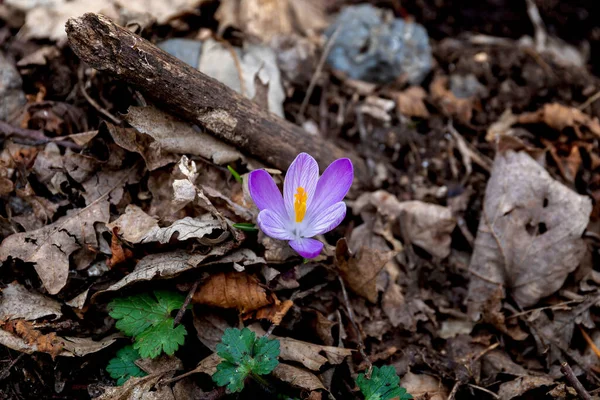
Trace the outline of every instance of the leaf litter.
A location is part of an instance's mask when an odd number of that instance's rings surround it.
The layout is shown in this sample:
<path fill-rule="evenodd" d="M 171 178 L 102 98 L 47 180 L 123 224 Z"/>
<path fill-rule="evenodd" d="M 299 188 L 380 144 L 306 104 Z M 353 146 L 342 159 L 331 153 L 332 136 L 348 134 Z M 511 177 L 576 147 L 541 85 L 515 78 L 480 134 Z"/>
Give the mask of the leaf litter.
<path fill-rule="evenodd" d="M 178 1 L 166 7 L 162 2 L 10 1 L 0 4 L 0 92 L 5 100 L 0 108 L 0 193 L 2 201 L 0 259 L 0 393 L 19 396 L 22 370 L 33 396 L 112 399 L 161 398 L 225 397 L 226 391 L 205 375 L 214 375 L 221 361 L 218 347 L 227 329 L 248 327 L 259 341 L 267 337 L 280 345 L 278 363 L 265 377 L 266 387 L 239 376 L 243 396 L 309 398 L 362 398 L 361 387 L 373 396 L 397 395 L 378 385 L 377 374 L 387 370 L 386 381 L 397 382 L 416 399 L 512 399 L 539 396 L 561 399 L 577 396 L 577 381 L 592 395 L 598 387 L 598 280 L 596 268 L 600 209 L 598 95 L 597 61 L 570 45 L 564 54 L 556 52 L 557 37 L 543 43 L 545 29 L 530 6 L 507 11 L 525 27 L 533 20 L 537 38 L 516 41 L 518 35 L 531 35 L 515 26 L 515 33 L 500 32 L 506 21 L 485 25 L 488 10 L 477 10 L 473 30 L 455 25 L 459 11 L 444 2 L 379 6 L 398 17 L 412 19 L 426 27 L 435 64 L 422 85 L 408 85 L 403 77 L 378 85 L 349 79 L 326 65 L 331 56 L 324 30 L 349 3 L 328 4 L 309 1 Z M 64 43 L 66 18 L 100 11 L 155 43 L 200 44 L 196 67 L 313 134 L 360 152 L 372 171 L 369 186 L 354 185 L 346 199 L 346 217 L 335 230 L 316 236 L 324 251 L 316 259 L 304 260 L 285 243 L 254 229 L 259 214 L 248 192 L 249 172 L 272 165 L 215 138 L 202 127 L 182 120 L 133 88 L 82 65 Z M 150 323 L 140 332 L 121 329 L 130 311 L 116 315 L 113 305 L 133 299 L 146 299 L 136 315 Z M 574 32 L 563 17 L 553 4 L 537 10 L 554 32 Z M 372 31 L 357 50 L 378 47 Z M 167 292 L 178 299 L 166 305 L 153 294 Z M 267 170 L 280 186 L 287 171 Z M 573 377 L 560 372 L 565 361 L 573 368 Z M 598 40 L 567 33 L 569 41 Z M 217 55 L 228 67 L 215 70 Z M 446 12 L 455 17 L 441 21 L 435 16 Z M 571 55 L 577 67 L 556 55 Z"/>

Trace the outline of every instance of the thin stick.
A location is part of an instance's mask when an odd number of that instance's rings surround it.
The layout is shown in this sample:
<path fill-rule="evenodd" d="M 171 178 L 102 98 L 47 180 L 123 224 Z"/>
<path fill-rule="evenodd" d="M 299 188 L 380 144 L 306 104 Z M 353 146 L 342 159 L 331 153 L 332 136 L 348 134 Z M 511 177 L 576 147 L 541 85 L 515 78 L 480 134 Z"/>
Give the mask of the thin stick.
<path fill-rule="evenodd" d="M 122 121 L 118 118 L 110 113 L 109 111 L 104 108 L 91 97 L 85 88 L 84 77 L 84 68 L 83 63 L 78 70 L 79 88 L 81 93 L 89 104 L 99 112 L 106 117 L 112 121 L 115 125 L 121 125 Z"/>
<path fill-rule="evenodd" d="M 353 311 L 349 301 L 348 295 L 342 278 L 338 274 L 338 279 L 340 283 L 342 289 L 344 302 L 348 316 L 355 331 L 357 337 L 358 343 L 358 349 L 365 362 L 367 363 L 367 369 L 366 376 L 370 377 L 372 369 L 372 364 L 369 357 L 366 354 L 364 350 L 365 348 L 360 331 L 354 317 Z"/>
<path fill-rule="evenodd" d="M 0 137 L 4 136 L 8 137 L 13 136 L 15 137 L 14 141 L 22 144 L 35 145 L 46 144 L 52 142 L 56 143 L 57 145 L 75 150 L 79 150 L 82 148 L 78 144 L 66 140 L 62 140 L 58 138 L 50 138 L 46 136 L 42 130 L 35 130 L 16 127 L 0 120 Z M 23 139 L 19 141 L 17 138 Z"/>
<path fill-rule="evenodd" d="M 452 390 L 447 398 L 447 400 L 454 400 L 456 394 L 458 390 L 461 385 L 461 383 L 460 381 L 456 381 L 452 389 Z"/>
<path fill-rule="evenodd" d="M 591 400 L 592 398 L 575 375 L 573 371 L 567 362 L 563 362 L 561 365 L 561 372 L 563 373 L 567 380 L 575 390 L 581 399 L 586 400 Z"/>
<path fill-rule="evenodd" d="M 180 323 L 185 313 L 185 311 L 190 303 L 193 296 L 196 291 L 199 284 L 200 280 L 196 280 L 189 291 L 184 302 L 178 312 L 174 320 L 173 325 L 175 328 Z"/>
<path fill-rule="evenodd" d="M 470 384 L 468 384 L 468 386 L 473 388 L 484 392 L 487 393 L 496 399 L 500 399 L 500 396 L 493 392 L 487 389 L 476 385 Z"/>
<path fill-rule="evenodd" d="M 312 77 L 308 88 L 302 103 L 298 114 L 301 118 L 304 114 L 308 103 L 320 74 L 321 74 L 323 68 L 327 57 L 331 50 L 336 40 L 340 30 L 341 26 L 342 25 L 338 26 L 329 39 L 317 66 L 317 67 Z"/>

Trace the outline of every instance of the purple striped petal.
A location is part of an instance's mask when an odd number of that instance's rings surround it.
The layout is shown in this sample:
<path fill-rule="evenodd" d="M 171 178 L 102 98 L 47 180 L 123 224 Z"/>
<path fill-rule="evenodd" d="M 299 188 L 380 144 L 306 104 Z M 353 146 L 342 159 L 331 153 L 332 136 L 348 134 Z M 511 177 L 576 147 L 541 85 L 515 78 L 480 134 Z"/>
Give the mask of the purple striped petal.
<path fill-rule="evenodd" d="M 308 218 L 312 215 L 319 214 L 324 210 L 343 200 L 352 185 L 353 179 L 353 166 L 351 160 L 347 158 L 343 158 L 335 161 L 326 169 L 318 181 L 313 202 L 311 203 L 311 207 L 307 210 Z"/>
<path fill-rule="evenodd" d="M 305 230 L 302 233 L 303 236 L 310 237 L 325 233 L 330 231 L 339 225 L 345 217 L 346 213 L 346 204 L 340 201 L 329 207 L 330 208 L 323 209 L 317 214 L 313 214 L 307 222 Z"/>
<path fill-rule="evenodd" d="M 258 226 L 267 236 L 280 240 L 290 240 L 294 238 L 294 236 L 289 228 L 289 221 L 283 219 L 274 210 L 266 209 L 260 212 L 257 219 Z"/>
<path fill-rule="evenodd" d="M 248 179 L 248 186 L 250 194 L 257 207 L 260 211 L 267 210 L 271 210 L 282 218 L 286 217 L 287 213 L 285 209 L 281 193 L 273 179 L 265 170 L 260 169 L 250 172 Z"/>
<path fill-rule="evenodd" d="M 291 240 L 289 243 L 292 248 L 303 257 L 307 259 L 313 258 L 319 255 L 323 247 L 323 243 L 322 243 L 317 240 L 309 238 L 301 238 L 296 240 Z"/>
<path fill-rule="evenodd" d="M 315 159 L 306 153 L 300 153 L 291 164 L 285 177 L 284 184 L 284 193 L 283 198 L 285 207 L 290 220 L 295 220 L 294 205 L 294 197 L 298 187 L 303 187 L 307 194 L 307 211 L 313 199 L 317 184 L 319 175 L 319 168 Z"/>

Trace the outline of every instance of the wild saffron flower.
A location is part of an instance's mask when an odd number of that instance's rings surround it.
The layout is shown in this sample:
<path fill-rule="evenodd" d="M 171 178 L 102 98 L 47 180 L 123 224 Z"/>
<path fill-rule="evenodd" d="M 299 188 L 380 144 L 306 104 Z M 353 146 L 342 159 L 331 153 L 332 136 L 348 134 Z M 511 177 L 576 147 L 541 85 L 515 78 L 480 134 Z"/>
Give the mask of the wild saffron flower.
<path fill-rule="evenodd" d="M 287 240 L 292 248 L 304 258 L 315 258 L 321 251 L 324 245 L 311 237 L 330 231 L 339 225 L 346 215 L 346 206 L 343 201 L 353 181 L 353 167 L 351 161 L 346 158 L 335 160 L 324 172 L 319 179 L 319 168 L 315 159 L 306 153 L 300 153 L 291 164 L 285 177 L 283 197 L 271 176 L 264 170 L 255 170 L 249 174 L 248 184 L 251 197 L 260 211 L 257 222 L 260 228 L 266 235 L 279 240 Z"/>

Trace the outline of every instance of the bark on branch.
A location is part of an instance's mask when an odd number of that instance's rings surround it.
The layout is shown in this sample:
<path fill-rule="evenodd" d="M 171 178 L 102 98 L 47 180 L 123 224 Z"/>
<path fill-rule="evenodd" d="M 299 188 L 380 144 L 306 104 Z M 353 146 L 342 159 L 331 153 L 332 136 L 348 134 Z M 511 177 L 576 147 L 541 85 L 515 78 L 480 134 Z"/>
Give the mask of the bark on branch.
<path fill-rule="evenodd" d="M 322 168 L 337 158 L 348 157 L 352 159 L 358 180 L 367 183 L 368 175 L 364 161 L 353 152 L 343 150 L 331 142 L 308 134 L 299 127 L 274 115 L 216 80 L 204 74 L 158 48 L 151 43 L 125 29 L 120 27 L 104 16 L 89 13 L 78 18 L 70 19 L 65 26 L 71 48 L 81 59 L 94 68 L 105 72 L 136 87 L 147 96 L 182 118 L 205 128 L 216 137 L 263 161 L 284 171 L 299 152 L 306 151 L 315 157 Z"/>

